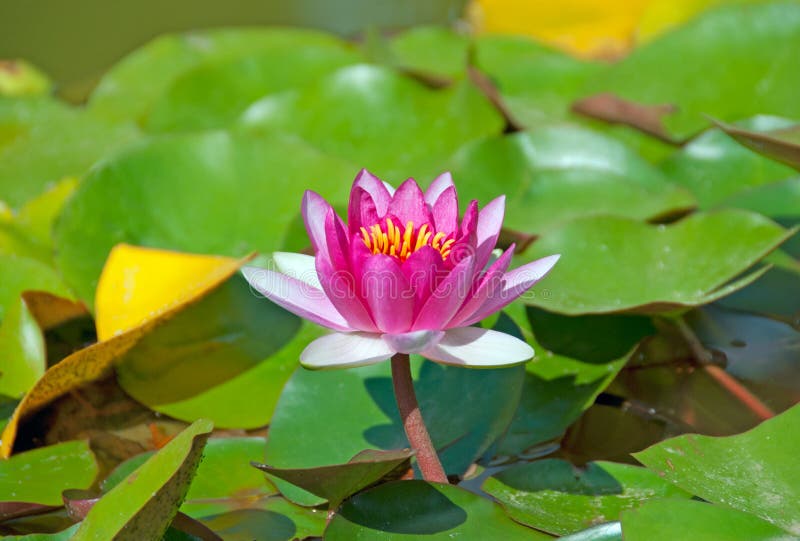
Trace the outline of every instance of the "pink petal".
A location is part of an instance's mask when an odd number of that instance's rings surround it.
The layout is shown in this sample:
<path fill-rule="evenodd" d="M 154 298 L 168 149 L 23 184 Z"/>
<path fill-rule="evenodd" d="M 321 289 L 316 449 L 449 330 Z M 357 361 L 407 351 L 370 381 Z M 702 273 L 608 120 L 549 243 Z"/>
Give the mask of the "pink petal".
<path fill-rule="evenodd" d="M 450 186 L 438 197 L 432 206 L 432 213 L 436 231 L 449 234 L 457 232 L 458 224 L 458 215 L 459 211 L 456 190 L 454 186 Z"/>
<path fill-rule="evenodd" d="M 412 329 L 416 330 L 431 329 L 442 329 L 445 325 L 455 314 L 466 298 L 472 286 L 475 276 L 474 257 L 468 256 L 454 267 L 447 277 L 443 279 L 437 288 L 426 301 L 414 322 Z"/>
<path fill-rule="evenodd" d="M 298 280 L 274 271 L 250 266 L 242 269 L 243 276 L 253 288 L 276 304 L 301 317 L 323 326 L 340 331 L 348 331 L 353 330 L 322 291 Z"/>
<path fill-rule="evenodd" d="M 477 283 L 477 287 L 472 295 L 461 307 L 451 320 L 447 323 L 447 327 L 453 327 L 468 326 L 464 322 L 469 320 L 473 314 L 479 310 L 488 299 L 504 286 L 504 277 L 512 258 L 515 246 L 512 244 L 486 271 Z"/>
<path fill-rule="evenodd" d="M 401 267 L 414 293 L 414 301 L 417 312 L 421 309 L 424 303 L 438 286 L 441 281 L 449 274 L 449 270 L 445 264 L 439 251 L 429 246 L 423 246 L 408 257 Z"/>
<path fill-rule="evenodd" d="M 382 340 L 380 335 L 368 333 L 357 332 L 345 334 L 337 333 L 324 336 L 315 340 L 308 345 L 300 355 L 300 363 L 308 369 L 319 369 L 353 367 L 369 365 L 387 360 L 395 353 L 386 342 Z"/>
<path fill-rule="evenodd" d="M 328 259 L 316 257 L 316 269 L 320 282 L 327 297 L 336 309 L 345 319 L 351 328 L 371 332 L 377 331 L 375 324 L 357 292 L 353 273 L 348 269 L 334 269 Z"/>
<path fill-rule="evenodd" d="M 409 331 L 413 315 L 414 294 L 396 259 L 383 254 L 376 254 L 366 259 L 363 265 L 360 278 L 362 296 L 366 301 L 378 329 L 386 333 L 400 333 Z"/>
<path fill-rule="evenodd" d="M 505 284 L 502 289 L 489 298 L 475 313 L 463 322 L 464 325 L 469 325 L 477 322 L 500 310 L 518 298 L 549 272 L 558 260 L 561 255 L 553 255 L 540 259 L 517 268 L 507 273 L 504 277 Z"/>
<path fill-rule="evenodd" d="M 382 339 L 395 351 L 399 353 L 414 354 L 431 348 L 439 342 L 444 335 L 444 331 L 423 330 L 397 334 L 383 334 Z"/>
<path fill-rule="evenodd" d="M 301 210 L 307 232 L 311 241 L 315 254 L 320 254 L 326 258 L 328 257 L 327 244 L 325 230 L 325 222 L 327 214 L 333 211 L 332 207 L 318 194 L 312 191 L 308 190 L 304 194 L 301 206 Z"/>
<path fill-rule="evenodd" d="M 476 259 L 478 267 L 483 267 L 488 260 L 497 242 L 504 218 L 505 204 L 505 196 L 500 196 L 486 205 L 480 212 L 477 219 L 477 242 Z"/>
<path fill-rule="evenodd" d="M 519 364 L 528 360 L 533 357 L 534 351 L 527 343 L 513 336 L 496 331 L 474 327 L 463 327 L 448 330 L 438 344 L 421 353 L 427 358 L 437 362 L 461 366 L 492 368 Z"/>
<path fill-rule="evenodd" d="M 352 186 L 351 193 L 355 188 L 360 187 L 370 195 L 375 204 L 376 210 L 380 216 L 386 213 L 392 197 L 385 183 L 370 173 L 366 169 L 362 169 L 356 177 Z"/>
<path fill-rule="evenodd" d="M 354 187 L 351 192 L 348 210 L 348 226 L 351 235 L 360 234 L 361 227 L 369 228 L 380 221 L 379 216 L 375 202 L 371 195 L 361 187 Z"/>
<path fill-rule="evenodd" d="M 454 185 L 451 174 L 449 172 L 445 172 L 437 177 L 429 186 L 424 195 L 426 203 L 432 207 L 443 192 Z"/>
<path fill-rule="evenodd" d="M 400 219 L 402 224 L 412 221 L 417 229 L 423 224 L 427 223 L 432 226 L 432 218 L 425 202 L 423 193 L 417 183 L 412 179 L 408 179 L 400 185 L 393 196 L 388 208 L 388 213 L 396 216 Z"/>

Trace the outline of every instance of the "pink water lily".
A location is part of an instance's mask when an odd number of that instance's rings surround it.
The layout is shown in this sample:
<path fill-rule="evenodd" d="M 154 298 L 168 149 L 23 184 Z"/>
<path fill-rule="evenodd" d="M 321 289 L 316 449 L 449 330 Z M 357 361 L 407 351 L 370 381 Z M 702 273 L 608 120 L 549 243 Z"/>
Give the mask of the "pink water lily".
<path fill-rule="evenodd" d="M 395 189 L 364 170 L 357 176 L 352 187 L 346 224 L 320 195 L 307 190 L 302 201 L 302 213 L 315 255 L 276 253 L 273 258 L 280 272 L 248 266 L 242 271 L 252 287 L 277 304 L 302 317 L 335 331 L 312 342 L 301 354 L 301 363 L 309 369 L 360 366 L 384 361 L 398 354 L 418 353 L 436 362 L 473 367 L 494 367 L 521 363 L 533 357 L 533 349 L 525 342 L 502 332 L 470 326 L 498 311 L 527 291 L 553 267 L 559 256 L 549 256 L 509 271 L 514 245 L 491 261 L 504 216 L 504 197 L 495 198 L 479 211 L 477 201 L 471 201 L 460 221 L 456 189 L 448 172 L 435 179 L 424 193 L 412 178 Z"/>

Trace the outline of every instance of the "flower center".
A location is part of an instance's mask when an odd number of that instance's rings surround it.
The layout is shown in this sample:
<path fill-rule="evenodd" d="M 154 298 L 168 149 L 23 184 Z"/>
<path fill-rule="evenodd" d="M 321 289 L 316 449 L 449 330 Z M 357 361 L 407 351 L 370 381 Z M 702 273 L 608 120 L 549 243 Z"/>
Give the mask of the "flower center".
<path fill-rule="evenodd" d="M 446 259 L 450 253 L 454 238 L 447 239 L 448 235 L 442 232 L 434 232 L 428 228 L 428 224 L 424 224 L 416 231 L 412 221 L 407 222 L 404 229 L 394 225 L 391 219 L 387 217 L 385 227 L 378 224 L 373 225 L 369 228 L 361 227 L 362 239 L 367 248 L 371 250 L 373 254 L 384 254 L 399 258 L 401 261 L 405 261 L 411 254 L 425 246 L 430 246 L 441 254 L 442 258 Z"/>

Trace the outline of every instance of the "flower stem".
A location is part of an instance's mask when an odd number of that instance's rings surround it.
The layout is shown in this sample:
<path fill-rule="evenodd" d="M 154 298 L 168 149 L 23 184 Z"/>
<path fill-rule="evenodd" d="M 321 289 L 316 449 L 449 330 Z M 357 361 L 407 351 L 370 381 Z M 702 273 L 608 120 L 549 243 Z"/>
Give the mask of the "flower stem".
<path fill-rule="evenodd" d="M 392 375 L 395 395 L 403 425 L 408 439 L 416 455 L 417 462 L 425 480 L 433 482 L 448 483 L 448 480 L 431 440 L 420 411 L 413 386 L 409 358 L 407 354 L 397 353 L 391 359 Z"/>

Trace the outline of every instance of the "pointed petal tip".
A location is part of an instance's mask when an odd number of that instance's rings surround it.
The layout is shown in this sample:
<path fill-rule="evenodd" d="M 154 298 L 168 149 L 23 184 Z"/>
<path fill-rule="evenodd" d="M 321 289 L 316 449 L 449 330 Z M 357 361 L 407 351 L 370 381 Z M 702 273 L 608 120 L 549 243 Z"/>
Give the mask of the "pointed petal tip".
<path fill-rule="evenodd" d="M 380 335 L 360 332 L 351 333 L 335 333 L 324 336 L 313 341 L 304 349 L 300 356 L 300 364 L 308 369 L 315 370 L 343 368 L 350 368 L 375 364 L 387 360 L 395 353 L 386 342 L 381 339 Z"/>
<path fill-rule="evenodd" d="M 436 362 L 474 368 L 498 368 L 512 366 L 528 362 L 534 355 L 534 350 L 528 343 L 513 336 L 497 331 L 475 327 L 461 327 L 446 331 L 445 335 L 438 344 L 422 354 Z"/>

